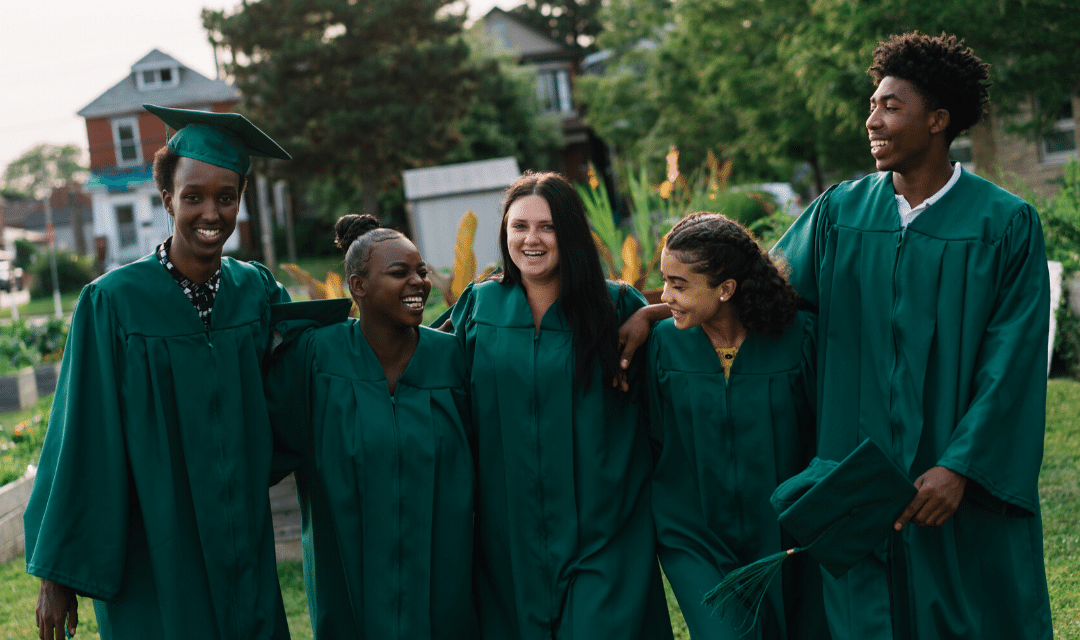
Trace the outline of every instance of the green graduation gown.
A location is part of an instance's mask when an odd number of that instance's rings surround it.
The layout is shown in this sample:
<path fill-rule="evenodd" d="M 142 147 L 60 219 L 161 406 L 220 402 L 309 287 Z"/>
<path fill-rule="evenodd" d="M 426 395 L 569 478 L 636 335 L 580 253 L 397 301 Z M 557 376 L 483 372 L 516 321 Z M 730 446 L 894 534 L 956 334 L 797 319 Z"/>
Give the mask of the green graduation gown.
<path fill-rule="evenodd" d="M 774 249 L 790 261 L 795 289 L 819 308 L 818 370 L 819 456 L 840 461 L 866 437 L 874 439 L 913 480 L 937 464 L 969 478 L 958 512 L 940 528 L 909 526 L 839 580 L 825 574 L 826 607 L 836 639 L 915 638 L 919 640 L 1050 638 L 1052 631 L 1043 563 L 1037 484 L 1044 433 L 1049 290 L 1047 267 L 1039 218 L 1029 204 L 965 170 L 953 188 L 901 232 L 891 173 L 881 173 L 831 188 L 810 206 Z"/>
<path fill-rule="evenodd" d="M 259 368 L 267 345 L 270 303 L 288 301 L 288 296 L 265 267 L 224 258 L 209 331 L 205 330 L 196 309 L 154 255 L 108 273 L 84 288 L 74 312 L 38 473 L 24 517 L 28 573 L 73 587 L 94 600 L 102 638 L 289 638 L 277 578 L 272 524 L 268 494 L 272 439 Z"/>
<path fill-rule="evenodd" d="M 268 399 L 281 446 L 300 456 L 296 476 L 302 516 L 305 578 L 311 619 L 316 638 L 331 640 L 342 638 L 471 640 L 477 636 L 472 574 L 474 470 L 470 445 L 465 370 L 461 348 L 455 337 L 421 326 L 418 345 L 391 397 L 384 371 L 353 318 L 342 323 L 304 332 L 271 367 L 267 379 Z"/>
<path fill-rule="evenodd" d="M 523 288 L 490 281 L 467 288 L 451 312 L 455 330 L 464 344 L 469 371 L 472 413 L 478 429 L 477 588 L 482 637 L 500 640 L 672 638 L 656 557 L 648 485 L 652 460 L 646 430 L 639 414 L 639 384 L 629 396 L 611 389 L 596 367 L 588 393 L 573 383 L 575 363 L 571 334 L 557 300 L 544 315 L 537 333 Z M 620 322 L 645 303 L 643 297 L 635 290 L 608 283 Z"/>
<path fill-rule="evenodd" d="M 745 633 L 753 619 L 745 608 L 717 618 L 700 601 L 733 569 L 795 545 L 781 530 L 769 498 L 779 483 L 805 468 L 813 455 L 814 437 L 812 317 L 802 314 L 782 336 L 774 338 L 750 331 L 735 357 L 728 381 L 706 333 L 699 326 L 681 332 L 669 318 L 654 326 L 650 335 L 648 369 L 651 437 L 660 453 L 652 479 L 652 503 L 660 562 L 679 603 L 693 639 L 735 640 L 754 637 Z M 757 637 L 771 639 L 827 638 L 818 565 L 804 553 L 788 559 L 765 595 L 755 630 Z"/>

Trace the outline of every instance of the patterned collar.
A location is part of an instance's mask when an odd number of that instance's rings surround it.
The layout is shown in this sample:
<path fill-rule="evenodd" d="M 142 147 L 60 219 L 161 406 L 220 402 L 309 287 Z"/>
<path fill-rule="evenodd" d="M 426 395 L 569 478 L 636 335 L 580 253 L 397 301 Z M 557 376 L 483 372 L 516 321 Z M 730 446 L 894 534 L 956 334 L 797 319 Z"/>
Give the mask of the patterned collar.
<path fill-rule="evenodd" d="M 196 284 L 182 274 L 173 264 L 168 256 L 172 238 L 171 237 L 157 247 L 156 253 L 160 264 L 165 268 L 192 303 L 199 315 L 206 330 L 210 330 L 210 318 L 216 294 L 219 290 L 221 271 L 220 267 L 204 284 Z"/>

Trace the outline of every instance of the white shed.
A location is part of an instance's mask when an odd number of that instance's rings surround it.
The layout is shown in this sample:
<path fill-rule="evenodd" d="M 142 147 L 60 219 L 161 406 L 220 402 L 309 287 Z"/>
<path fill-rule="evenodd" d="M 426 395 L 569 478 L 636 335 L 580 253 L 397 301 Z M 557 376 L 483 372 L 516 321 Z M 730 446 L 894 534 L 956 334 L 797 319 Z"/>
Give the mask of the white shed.
<path fill-rule="evenodd" d="M 515 157 L 496 159 L 403 171 L 406 207 L 415 242 L 425 262 L 437 268 L 453 267 L 454 248 L 458 224 L 466 211 L 473 211 L 478 219 L 474 248 L 478 269 L 499 261 L 498 237 L 506 188 L 521 175 Z"/>

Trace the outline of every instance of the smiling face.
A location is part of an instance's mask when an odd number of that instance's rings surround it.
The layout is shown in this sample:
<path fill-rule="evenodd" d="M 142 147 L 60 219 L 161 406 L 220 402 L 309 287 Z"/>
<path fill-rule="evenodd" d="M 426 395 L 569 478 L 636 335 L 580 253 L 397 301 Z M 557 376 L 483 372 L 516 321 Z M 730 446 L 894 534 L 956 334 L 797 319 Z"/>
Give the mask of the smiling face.
<path fill-rule="evenodd" d="M 660 262 L 664 285 L 661 301 L 669 307 L 676 327 L 682 331 L 703 324 L 708 324 L 717 319 L 721 308 L 730 298 L 735 288 L 735 281 L 731 279 L 725 280 L 714 286 L 710 285 L 708 275 L 693 271 L 692 264 L 684 263 L 676 252 L 670 252 L 665 248 L 662 252 Z"/>
<path fill-rule="evenodd" d="M 234 171 L 187 157 L 180 157 L 173 178 L 173 192 L 162 191 L 163 206 L 174 219 L 173 237 L 169 257 L 181 272 L 190 278 L 207 269 L 215 270 L 220 263 L 223 246 L 234 230 L 239 209 L 239 175 Z"/>
<path fill-rule="evenodd" d="M 526 195 L 512 202 L 508 208 L 505 221 L 506 227 L 507 247 L 510 258 L 521 273 L 522 278 L 536 284 L 548 284 L 558 278 L 559 257 L 554 224 L 549 206 L 546 199 L 538 195 Z"/>
<path fill-rule="evenodd" d="M 936 136 L 947 148 L 948 143 L 944 141 L 944 133 L 949 121 L 948 111 L 942 109 L 930 110 L 924 98 L 910 81 L 886 75 L 880 82 L 870 101 L 870 114 L 865 123 L 869 133 L 871 151 L 878 171 L 894 171 L 903 175 L 918 169 L 933 160 L 931 153 Z"/>
<path fill-rule="evenodd" d="M 428 274 L 428 269 L 414 244 L 403 236 L 376 242 L 366 265 L 366 276 L 354 274 L 349 277 L 349 287 L 354 299 L 366 318 L 383 320 L 395 325 L 416 327 L 421 324 L 425 305 L 432 286 Z"/>

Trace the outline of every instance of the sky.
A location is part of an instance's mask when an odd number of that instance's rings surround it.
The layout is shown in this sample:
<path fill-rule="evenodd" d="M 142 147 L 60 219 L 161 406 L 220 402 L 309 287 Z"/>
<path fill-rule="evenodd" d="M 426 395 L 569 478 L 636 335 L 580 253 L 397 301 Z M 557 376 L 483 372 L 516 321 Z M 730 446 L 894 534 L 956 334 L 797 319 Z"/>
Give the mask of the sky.
<path fill-rule="evenodd" d="M 130 73 L 130 67 L 155 47 L 205 76 L 214 77 L 215 60 L 200 18 L 202 8 L 234 10 L 240 0 L 0 0 L 0 174 L 9 163 L 40 143 L 73 144 L 85 149 L 87 144 L 84 120 L 75 114 Z M 512 8 L 521 0 L 468 0 L 470 21 L 484 15 L 493 7 Z"/>

